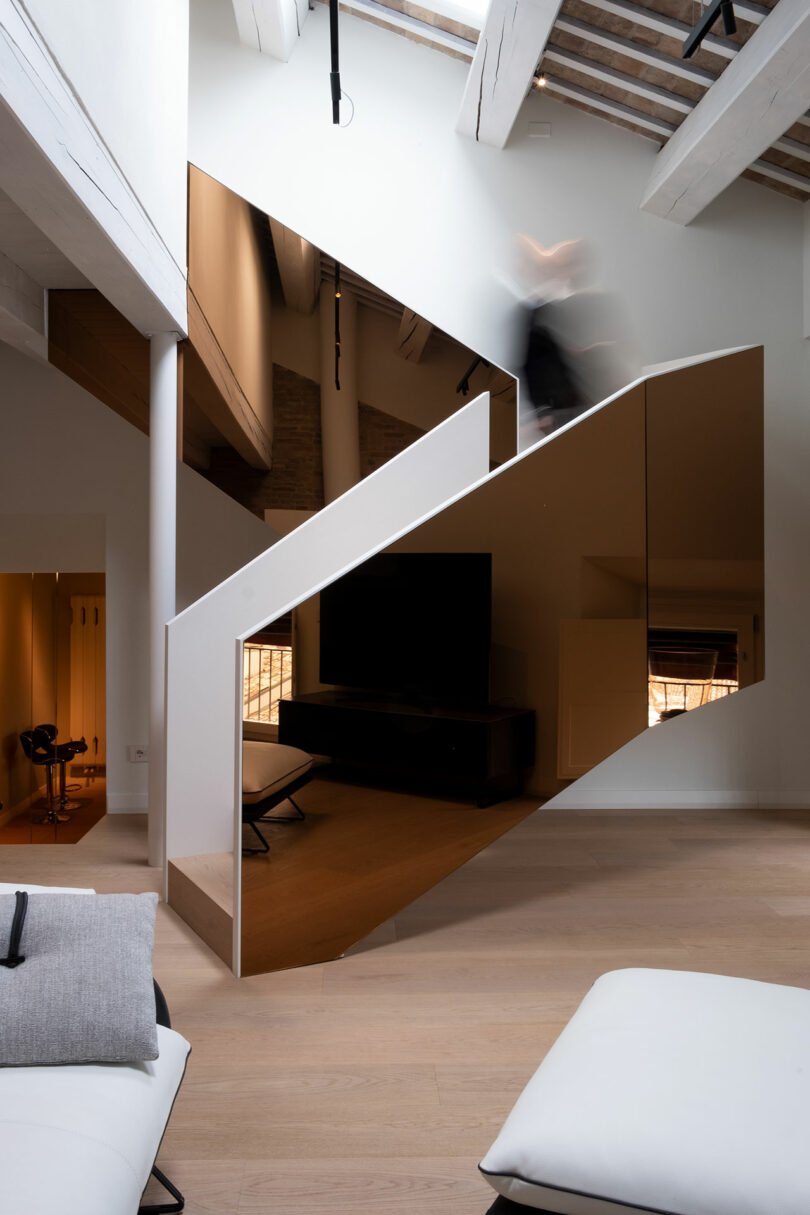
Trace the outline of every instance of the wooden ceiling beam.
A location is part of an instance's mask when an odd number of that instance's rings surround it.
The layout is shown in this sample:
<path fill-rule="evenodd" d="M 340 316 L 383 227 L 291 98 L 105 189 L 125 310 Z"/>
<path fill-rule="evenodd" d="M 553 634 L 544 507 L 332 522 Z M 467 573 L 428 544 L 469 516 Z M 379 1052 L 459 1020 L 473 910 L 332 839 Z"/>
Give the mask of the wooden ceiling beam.
<path fill-rule="evenodd" d="M 754 0 L 734 0 L 734 7 L 735 13 L 740 19 L 754 24 L 759 25 L 768 17 L 772 10 L 763 5 L 754 2 Z"/>
<path fill-rule="evenodd" d="M 810 145 L 794 139 L 786 137 L 782 137 L 774 142 L 773 147 L 776 150 L 810 163 Z"/>
<path fill-rule="evenodd" d="M 784 167 L 762 159 L 758 159 L 746 167 L 752 171 L 801 191 L 810 196 L 810 178 L 804 176 Z"/>
<path fill-rule="evenodd" d="M 41 285 L 37 283 L 8 257 L 0 251 L 0 341 L 5 342 L 30 355 L 35 355 L 40 358 L 47 358 L 47 346 L 45 320 L 45 293 Z"/>
<path fill-rule="evenodd" d="M 559 13 L 562 0 L 492 0 L 475 52 L 466 83 L 456 127 L 457 132 L 494 147 L 502 148 L 506 143 L 518 113 L 531 86 L 537 66 Z"/>
<path fill-rule="evenodd" d="M 605 113 L 610 116 L 633 124 L 641 129 L 641 133 L 648 133 L 662 143 L 670 138 L 676 129 L 675 125 L 644 112 L 567 81 L 546 75 L 545 90 L 576 101 Z"/>
<path fill-rule="evenodd" d="M 232 0 L 239 38 L 243 44 L 284 62 L 289 61 L 300 36 L 308 11 L 308 0 Z"/>
<path fill-rule="evenodd" d="M 695 103 L 681 95 L 648 83 L 644 80 L 604 65 L 600 62 L 554 46 L 547 46 L 544 56 L 544 61 L 558 64 L 589 77 L 603 82 L 684 114 L 691 112 Z"/>
<path fill-rule="evenodd" d="M 561 16 L 556 23 L 556 29 L 580 38 L 585 41 L 656 68 L 661 71 L 697 84 L 709 89 L 719 77 L 715 74 L 683 60 L 674 58 L 652 48 L 647 47 L 607 30 L 573 18 Z"/>
<path fill-rule="evenodd" d="M 396 351 L 398 355 L 407 361 L 414 362 L 419 362 L 433 327 L 430 322 L 423 319 L 411 309 L 403 308 L 399 331 Z"/>
<path fill-rule="evenodd" d="M 810 97 L 810 7 L 805 0 L 781 0 L 713 86 L 700 101 L 659 154 L 641 204 L 642 210 L 686 225 L 747 168 L 765 171 L 756 161 L 806 111 Z M 776 177 L 775 166 L 768 166 L 769 176 Z"/>
<path fill-rule="evenodd" d="M 683 41 L 691 31 L 691 27 L 685 23 L 634 3 L 629 0 L 585 0 L 586 4 L 601 11 L 617 16 L 642 27 L 678 40 Z M 739 45 L 728 39 L 709 34 L 702 39 L 702 48 L 726 59 L 733 59 L 740 49 Z"/>
<path fill-rule="evenodd" d="M 298 234 L 276 220 L 268 217 L 273 241 L 274 250 L 286 306 L 297 312 L 308 316 L 313 314 L 318 301 L 320 289 L 320 251 Z"/>

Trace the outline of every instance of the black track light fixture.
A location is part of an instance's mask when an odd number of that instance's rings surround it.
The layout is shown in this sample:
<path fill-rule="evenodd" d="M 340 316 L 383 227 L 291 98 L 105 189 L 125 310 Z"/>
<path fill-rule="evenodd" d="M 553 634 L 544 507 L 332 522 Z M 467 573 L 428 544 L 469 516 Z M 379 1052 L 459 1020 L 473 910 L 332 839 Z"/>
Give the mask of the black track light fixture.
<path fill-rule="evenodd" d="M 341 353 L 340 318 L 340 300 L 342 295 L 341 286 L 341 264 L 335 259 L 334 266 L 335 284 L 334 289 L 334 352 L 335 357 L 334 370 L 335 390 L 340 391 L 341 387 L 339 373 L 339 368 Z"/>
<path fill-rule="evenodd" d="M 329 0 L 331 65 L 330 80 L 332 107 L 332 121 L 335 126 L 340 124 L 340 105 L 341 91 L 339 65 L 338 19 L 339 9 L 339 0 Z"/>
<path fill-rule="evenodd" d="M 691 31 L 683 44 L 682 51 L 682 58 L 687 59 L 698 49 L 703 39 L 719 17 L 722 17 L 724 31 L 727 36 L 736 33 L 736 23 L 732 0 L 710 0 L 709 5 Z"/>

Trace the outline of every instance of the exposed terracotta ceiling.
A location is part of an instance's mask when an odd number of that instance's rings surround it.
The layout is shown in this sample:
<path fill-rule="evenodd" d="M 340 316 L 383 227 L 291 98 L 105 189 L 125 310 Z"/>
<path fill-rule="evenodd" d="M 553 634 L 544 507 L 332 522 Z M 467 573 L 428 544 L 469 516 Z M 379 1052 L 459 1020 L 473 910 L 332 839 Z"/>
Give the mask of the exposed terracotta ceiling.
<path fill-rule="evenodd" d="M 565 0 L 536 70 L 550 96 L 664 145 L 777 4 L 779 0 L 739 0 L 735 5 L 737 33 L 725 37 L 719 19 L 698 51 L 688 60 L 681 59 L 682 43 L 706 6 L 699 0 Z M 384 5 L 363 0 L 348 0 L 345 10 L 456 57 L 472 59 L 479 32 L 404 0 L 388 0 Z M 743 175 L 804 202 L 810 197 L 810 118 L 804 117 L 763 153 L 759 167 L 748 169 Z M 443 35 L 450 41 L 448 46 L 435 39 Z"/>

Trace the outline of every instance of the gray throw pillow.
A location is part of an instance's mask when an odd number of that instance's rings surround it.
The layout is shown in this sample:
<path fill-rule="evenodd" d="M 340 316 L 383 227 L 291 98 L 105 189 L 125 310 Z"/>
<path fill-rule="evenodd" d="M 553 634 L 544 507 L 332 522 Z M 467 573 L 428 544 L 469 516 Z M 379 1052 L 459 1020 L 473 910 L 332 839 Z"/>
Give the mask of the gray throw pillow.
<path fill-rule="evenodd" d="M 158 1058 L 152 962 L 157 894 L 88 895 L 86 894 L 30 894 L 19 949 L 25 960 L 14 968 L 0 967 L 0 1066 L 24 1066 L 94 1062 L 138 1062 Z M 15 894 L 0 895 L 0 956 L 5 958 L 16 907 Z"/>

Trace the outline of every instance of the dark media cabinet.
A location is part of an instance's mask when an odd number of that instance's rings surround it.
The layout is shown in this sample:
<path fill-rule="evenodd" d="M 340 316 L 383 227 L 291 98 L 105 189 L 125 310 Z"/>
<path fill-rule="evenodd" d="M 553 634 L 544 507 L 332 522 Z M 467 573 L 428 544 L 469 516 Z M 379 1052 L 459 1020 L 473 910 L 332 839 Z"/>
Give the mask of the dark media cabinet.
<path fill-rule="evenodd" d="M 279 742 L 361 768 L 364 772 L 399 781 L 415 782 L 471 794 L 481 808 L 521 794 L 526 769 L 534 764 L 535 740 L 535 711 L 489 706 L 481 710 L 441 707 L 431 708 L 365 697 L 348 692 L 332 691 L 305 695 L 279 703 Z"/>

